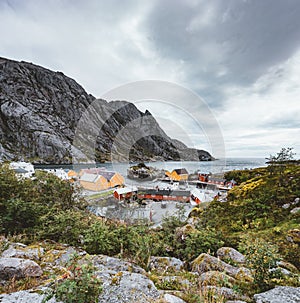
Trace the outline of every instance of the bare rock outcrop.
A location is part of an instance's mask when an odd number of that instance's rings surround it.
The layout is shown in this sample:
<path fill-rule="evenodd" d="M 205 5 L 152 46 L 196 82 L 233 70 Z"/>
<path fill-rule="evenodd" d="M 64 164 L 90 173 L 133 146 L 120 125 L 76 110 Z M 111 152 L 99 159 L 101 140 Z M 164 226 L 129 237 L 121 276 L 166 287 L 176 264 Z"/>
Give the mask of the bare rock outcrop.
<path fill-rule="evenodd" d="M 254 301 L 257 303 L 299 303 L 300 301 L 300 287 L 287 287 L 281 286 L 262 293 L 254 295 Z"/>
<path fill-rule="evenodd" d="M 86 156 L 88 161 L 125 161 L 132 160 L 136 161 L 159 160 L 213 160 L 212 156 L 208 152 L 189 148 L 177 140 L 172 140 L 160 127 L 149 111 L 143 112 L 139 111 L 134 104 L 123 101 L 115 101 L 109 102 L 96 98 L 88 93 L 74 80 L 59 72 L 55 72 L 31 63 L 21 62 L 0 58 L 0 160 L 22 159 L 38 163 L 71 163 L 72 159 L 81 160 Z M 74 145 L 75 133 L 83 146 Z M 93 146 L 93 154 L 86 155 L 86 151 L 89 146 Z M 81 120 L 83 128 L 77 126 Z"/>
<path fill-rule="evenodd" d="M 168 303 L 185 303 L 185 301 L 178 297 L 170 294 L 165 294 L 164 296 L 164 300 Z"/>
<path fill-rule="evenodd" d="M 210 271 L 216 271 L 223 272 L 234 278 L 238 280 L 247 281 L 252 281 L 252 276 L 250 270 L 244 267 L 236 267 L 226 263 L 217 258 L 205 253 L 201 253 L 192 263 L 192 269 L 194 272 L 198 272 L 200 274 Z"/>
<path fill-rule="evenodd" d="M 3 303 L 43 303 L 44 297 L 46 295 L 35 292 L 29 290 L 27 291 L 20 291 L 8 294 L 4 294 L 0 295 L 0 302 Z M 58 301 L 54 298 L 51 298 L 47 303 L 63 303 Z"/>
<path fill-rule="evenodd" d="M 173 272 L 182 271 L 184 268 L 184 263 L 180 260 L 176 258 L 172 257 L 163 257 L 151 256 L 149 266 L 150 270 L 156 270 L 156 271 L 165 273 L 169 272 Z"/>
<path fill-rule="evenodd" d="M 98 303 L 120 303 L 135 302 L 148 303 L 153 302 L 160 297 L 160 293 L 157 289 L 154 284 L 150 279 L 143 275 L 135 273 L 125 272 L 119 272 L 117 274 L 105 279 L 103 285 L 103 290 L 100 295 Z M 103 279 L 103 274 L 99 276 Z"/>
<path fill-rule="evenodd" d="M 26 247 L 28 246 L 22 247 L 15 247 L 14 245 L 10 245 L 9 248 L 2 252 L 1 257 L 10 258 L 12 257 L 19 258 L 34 260 L 39 260 L 40 258 L 44 253 L 44 249 L 40 247 Z"/>
<path fill-rule="evenodd" d="M 245 256 L 233 248 L 229 247 L 222 247 L 217 250 L 217 256 L 222 260 L 226 262 L 230 261 L 230 262 L 242 264 L 245 263 Z"/>

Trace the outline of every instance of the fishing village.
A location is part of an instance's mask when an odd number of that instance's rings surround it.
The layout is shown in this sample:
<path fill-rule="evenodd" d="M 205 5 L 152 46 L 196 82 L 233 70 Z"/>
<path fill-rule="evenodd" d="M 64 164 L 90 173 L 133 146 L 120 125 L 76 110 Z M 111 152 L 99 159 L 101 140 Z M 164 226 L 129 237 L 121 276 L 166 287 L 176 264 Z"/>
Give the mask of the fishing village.
<path fill-rule="evenodd" d="M 41 170 L 54 175 L 61 179 L 72 183 L 89 203 L 89 210 L 99 216 L 114 219 L 132 222 L 141 221 L 156 225 L 159 225 L 165 217 L 172 216 L 181 212 L 186 218 L 195 205 L 205 205 L 214 200 L 222 202 L 226 202 L 227 191 L 235 185 L 235 180 L 226 180 L 221 173 L 217 174 L 198 172 L 189 172 L 184 168 L 175 168 L 171 171 L 156 168 L 142 163 L 129 166 L 125 176 L 116 171 L 107 170 L 105 167 L 93 167 L 83 168 L 79 170 L 62 168 L 35 168 L 32 164 L 25 162 L 11 162 L 10 166 L 20 178 L 34 178 L 35 170 Z"/>

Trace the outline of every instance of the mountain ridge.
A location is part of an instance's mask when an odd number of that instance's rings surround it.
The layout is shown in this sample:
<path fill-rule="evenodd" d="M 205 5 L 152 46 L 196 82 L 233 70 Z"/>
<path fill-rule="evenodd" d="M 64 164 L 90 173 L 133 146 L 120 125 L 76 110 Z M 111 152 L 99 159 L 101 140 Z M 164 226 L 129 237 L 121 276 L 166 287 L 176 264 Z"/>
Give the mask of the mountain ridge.
<path fill-rule="evenodd" d="M 127 101 L 108 101 L 96 98 L 92 95 L 87 93 L 82 86 L 73 79 L 60 72 L 56 72 L 32 63 L 15 61 L 10 59 L 0 58 L 0 160 L 28 160 L 35 163 L 50 163 L 67 164 L 82 158 L 82 151 L 74 145 L 79 123 L 84 121 L 87 133 L 82 133 L 79 141 L 85 142 L 93 147 L 92 161 L 103 162 L 110 162 L 170 160 L 188 160 L 192 161 L 207 160 L 213 160 L 212 156 L 206 151 L 189 148 L 176 139 L 171 139 L 161 128 L 149 111 L 141 112 L 134 104 Z M 83 120 L 84 116 L 95 103 L 97 110 Z M 95 141 L 87 142 L 91 133 Z"/>

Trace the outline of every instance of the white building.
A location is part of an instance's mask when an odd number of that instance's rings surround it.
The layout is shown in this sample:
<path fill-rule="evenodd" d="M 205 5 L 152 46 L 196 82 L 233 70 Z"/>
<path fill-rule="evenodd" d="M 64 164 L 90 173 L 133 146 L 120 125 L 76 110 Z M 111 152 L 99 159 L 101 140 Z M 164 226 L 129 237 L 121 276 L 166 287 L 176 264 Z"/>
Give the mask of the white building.
<path fill-rule="evenodd" d="M 21 177 L 30 178 L 34 175 L 35 171 L 34 167 L 31 163 L 25 162 L 11 162 L 9 165 L 10 169 L 14 170 L 17 175 Z"/>
<path fill-rule="evenodd" d="M 57 169 L 45 169 L 43 170 L 54 175 L 63 180 L 68 180 L 70 179 L 66 171 L 61 168 Z"/>

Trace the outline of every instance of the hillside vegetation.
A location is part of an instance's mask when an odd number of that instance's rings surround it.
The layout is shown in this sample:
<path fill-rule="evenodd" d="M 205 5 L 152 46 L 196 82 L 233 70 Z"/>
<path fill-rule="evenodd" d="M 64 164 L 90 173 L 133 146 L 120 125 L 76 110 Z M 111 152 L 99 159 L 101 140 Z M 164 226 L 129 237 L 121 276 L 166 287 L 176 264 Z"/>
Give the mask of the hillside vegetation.
<path fill-rule="evenodd" d="M 250 170 L 236 171 L 231 171 L 226 174 L 227 179 L 235 179 L 239 185 L 230 190 L 228 197 L 228 201 L 225 203 L 212 202 L 208 208 L 200 212 L 199 217 L 199 225 L 204 228 L 215 228 L 221 233 L 226 244 L 235 247 L 241 246 L 246 239 L 251 240 L 258 239 L 272 243 L 277 245 L 282 256 L 295 264 L 298 268 L 300 267 L 299 234 L 299 225 L 300 213 L 297 209 L 300 205 L 299 201 L 300 193 L 300 166 L 292 164 L 284 164 L 276 167 L 272 166 Z"/>
<path fill-rule="evenodd" d="M 48 240 L 80 247 L 90 254 L 101 254 L 119 257 L 130 261 L 148 270 L 150 257 L 154 256 L 178 258 L 185 262 L 187 271 L 191 270 L 200 254 L 207 253 L 214 256 L 219 248 L 226 246 L 234 248 L 245 254 L 248 266 L 254 273 L 254 280 L 242 280 L 235 286 L 238 291 L 250 296 L 256 292 L 266 290 L 278 285 L 299 286 L 300 252 L 300 232 L 299 228 L 300 216 L 299 208 L 300 186 L 300 166 L 295 163 L 287 163 L 279 165 L 272 164 L 267 167 L 248 170 L 227 172 L 226 179 L 236 179 L 238 185 L 229 191 L 227 203 L 215 201 L 205 208 L 200 206 L 193 209 L 187 222 L 182 222 L 180 210 L 177 216 L 164 219 L 162 227 L 154 229 L 144 225 L 127 225 L 120 222 L 97 217 L 86 210 L 86 203 L 71 184 L 47 173 L 37 172 L 34 179 L 18 179 L 5 163 L 0 166 L 0 234 L 11 240 L 30 244 Z M 292 276 L 285 277 L 280 274 L 271 274 L 269 269 L 277 266 L 280 261 L 293 270 Z M 205 302 L 224 302 L 222 301 L 201 301 L 193 288 L 184 298 L 188 303 Z M 150 278 L 160 287 L 175 290 L 180 286 L 169 281 L 167 285 L 162 285 L 154 274 Z"/>

